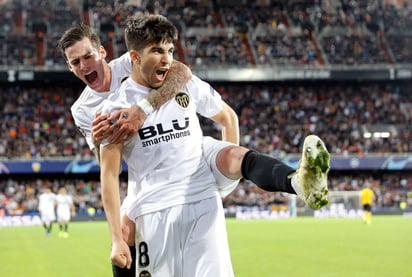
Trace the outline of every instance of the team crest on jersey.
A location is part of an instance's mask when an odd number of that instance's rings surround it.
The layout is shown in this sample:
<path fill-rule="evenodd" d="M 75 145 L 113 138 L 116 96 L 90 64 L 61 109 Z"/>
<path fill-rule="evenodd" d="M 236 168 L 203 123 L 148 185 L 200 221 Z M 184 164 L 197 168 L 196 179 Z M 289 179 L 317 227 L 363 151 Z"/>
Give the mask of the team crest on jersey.
<path fill-rule="evenodd" d="M 144 270 L 140 272 L 139 277 L 151 277 L 152 276 L 151 273 L 146 270 Z"/>
<path fill-rule="evenodd" d="M 188 108 L 190 100 L 189 94 L 185 92 L 180 92 L 175 96 L 175 100 L 179 106 L 185 110 Z"/>

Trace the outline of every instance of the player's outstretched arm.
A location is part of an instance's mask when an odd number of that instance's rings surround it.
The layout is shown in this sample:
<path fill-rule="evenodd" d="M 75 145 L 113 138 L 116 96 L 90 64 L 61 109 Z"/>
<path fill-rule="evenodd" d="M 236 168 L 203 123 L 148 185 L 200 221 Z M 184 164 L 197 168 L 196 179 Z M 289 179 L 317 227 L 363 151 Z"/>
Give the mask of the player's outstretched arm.
<path fill-rule="evenodd" d="M 110 119 L 113 122 L 118 119 L 116 124 L 119 128 L 109 139 L 109 143 L 117 143 L 129 140 L 130 138 L 134 136 L 141 127 L 146 118 L 153 110 L 157 110 L 165 103 L 176 95 L 183 86 L 185 84 L 191 79 L 192 74 L 189 68 L 181 62 L 174 61 L 162 86 L 156 89 L 152 89 L 145 98 L 140 101 L 136 106 L 113 113 Z"/>

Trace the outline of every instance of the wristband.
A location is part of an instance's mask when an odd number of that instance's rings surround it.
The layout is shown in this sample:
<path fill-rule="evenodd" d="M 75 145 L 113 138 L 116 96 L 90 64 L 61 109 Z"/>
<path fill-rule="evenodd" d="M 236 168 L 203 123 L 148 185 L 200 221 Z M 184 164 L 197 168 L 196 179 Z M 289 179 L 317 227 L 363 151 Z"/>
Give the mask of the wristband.
<path fill-rule="evenodd" d="M 137 106 L 141 108 L 146 115 L 146 116 L 153 112 L 154 108 L 153 107 L 147 99 L 144 98 L 138 102 L 137 105 Z"/>

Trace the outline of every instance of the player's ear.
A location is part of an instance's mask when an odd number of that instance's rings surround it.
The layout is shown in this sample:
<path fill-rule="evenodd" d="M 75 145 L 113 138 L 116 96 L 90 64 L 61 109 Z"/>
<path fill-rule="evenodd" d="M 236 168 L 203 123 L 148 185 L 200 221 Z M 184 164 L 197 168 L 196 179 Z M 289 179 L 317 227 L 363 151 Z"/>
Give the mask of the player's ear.
<path fill-rule="evenodd" d="M 73 71 L 73 70 L 69 62 L 66 60 L 66 63 L 68 68 L 72 73 Z"/>
<path fill-rule="evenodd" d="M 137 51 L 133 50 L 130 50 L 129 52 L 131 59 L 133 63 L 140 63 L 140 57 Z"/>
<path fill-rule="evenodd" d="M 104 47 L 102 46 L 100 46 L 99 51 L 100 56 L 103 60 L 104 58 L 105 60 L 107 53 Z"/>

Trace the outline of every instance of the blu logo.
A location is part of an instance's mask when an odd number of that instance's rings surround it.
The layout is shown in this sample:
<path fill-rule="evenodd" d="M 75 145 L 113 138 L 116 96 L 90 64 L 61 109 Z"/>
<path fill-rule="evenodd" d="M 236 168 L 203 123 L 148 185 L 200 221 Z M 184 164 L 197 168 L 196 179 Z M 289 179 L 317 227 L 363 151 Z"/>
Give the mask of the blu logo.
<path fill-rule="evenodd" d="M 170 127 L 166 126 L 165 125 L 160 123 L 153 126 L 149 126 L 141 129 L 139 131 L 139 135 L 142 141 L 143 140 L 153 138 L 153 137 L 158 136 L 164 135 L 176 131 L 181 131 L 187 129 L 189 126 L 189 119 L 187 116 L 184 121 L 179 124 L 179 120 L 172 120 L 171 125 Z"/>

